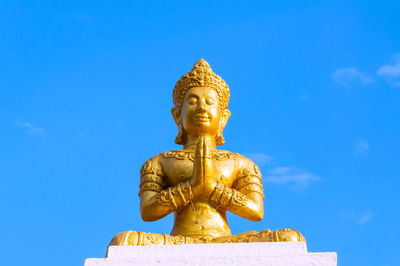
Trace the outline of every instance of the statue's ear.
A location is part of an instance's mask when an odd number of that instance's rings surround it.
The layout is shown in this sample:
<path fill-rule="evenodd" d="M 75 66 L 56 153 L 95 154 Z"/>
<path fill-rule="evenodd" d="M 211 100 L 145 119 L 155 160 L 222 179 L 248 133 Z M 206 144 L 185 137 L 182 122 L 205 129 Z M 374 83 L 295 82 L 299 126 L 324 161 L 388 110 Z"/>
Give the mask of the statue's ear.
<path fill-rule="evenodd" d="M 177 107 L 175 107 L 171 109 L 171 113 L 173 117 L 175 122 L 178 129 L 178 134 L 175 140 L 175 143 L 181 145 L 183 145 L 185 141 L 185 137 L 182 123 L 181 114 Z"/>
<path fill-rule="evenodd" d="M 176 124 L 179 125 L 181 122 L 181 115 L 179 110 L 177 109 L 179 108 L 174 107 L 171 109 L 171 113 Z"/>
<path fill-rule="evenodd" d="M 227 109 L 226 108 L 223 112 L 222 116 L 222 120 L 221 123 L 222 121 L 221 127 L 222 125 L 222 129 L 225 128 L 226 125 L 229 118 L 231 114 L 231 112 Z"/>
<path fill-rule="evenodd" d="M 222 114 L 222 116 L 220 122 L 219 128 L 216 137 L 216 145 L 223 145 L 225 142 L 225 140 L 222 133 L 223 129 L 224 129 L 231 114 L 229 110 L 227 109 L 225 109 Z"/>

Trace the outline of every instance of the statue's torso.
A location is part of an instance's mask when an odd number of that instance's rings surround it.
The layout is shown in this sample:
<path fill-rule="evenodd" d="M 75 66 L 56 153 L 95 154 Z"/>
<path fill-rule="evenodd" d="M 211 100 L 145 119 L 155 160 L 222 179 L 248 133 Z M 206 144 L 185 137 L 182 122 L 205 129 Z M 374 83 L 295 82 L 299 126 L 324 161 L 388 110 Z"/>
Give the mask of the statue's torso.
<path fill-rule="evenodd" d="M 218 210 L 208 202 L 199 199 L 194 201 L 183 209 L 174 213 L 175 217 L 174 226 L 170 235 L 203 236 L 226 236 L 231 234 L 226 218 L 226 210 Z M 170 186 L 174 186 L 182 182 L 191 178 L 193 173 L 194 157 L 194 153 L 189 151 L 173 151 L 163 153 L 157 156 L 166 182 Z M 213 152 L 213 163 L 215 175 L 215 181 L 228 187 L 232 187 L 241 164 L 241 156 L 235 153 L 224 151 Z"/>

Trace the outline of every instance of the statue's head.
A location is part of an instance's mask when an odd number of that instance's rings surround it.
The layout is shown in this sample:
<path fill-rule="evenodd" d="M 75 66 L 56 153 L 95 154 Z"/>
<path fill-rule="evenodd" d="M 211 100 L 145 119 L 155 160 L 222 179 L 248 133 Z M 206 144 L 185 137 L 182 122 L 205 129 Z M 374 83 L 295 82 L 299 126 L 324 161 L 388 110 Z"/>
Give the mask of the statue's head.
<path fill-rule="evenodd" d="M 204 59 L 200 59 L 194 66 L 192 70 L 178 80 L 173 91 L 173 101 L 175 106 L 171 111 L 178 128 L 178 135 L 175 141 L 178 144 L 185 144 L 187 134 L 203 136 L 208 136 L 215 137 L 216 145 L 221 145 L 225 142 L 222 133 L 230 115 L 230 111 L 227 109 L 229 101 L 229 89 L 225 81 L 213 72 L 210 66 Z"/>

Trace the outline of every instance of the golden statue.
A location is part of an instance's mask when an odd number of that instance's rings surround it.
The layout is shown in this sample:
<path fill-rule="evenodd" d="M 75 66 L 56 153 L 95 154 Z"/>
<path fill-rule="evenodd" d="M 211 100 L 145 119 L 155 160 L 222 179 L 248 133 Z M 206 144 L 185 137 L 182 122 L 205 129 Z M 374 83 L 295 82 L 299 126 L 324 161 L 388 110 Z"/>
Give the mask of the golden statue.
<path fill-rule="evenodd" d="M 178 129 L 178 134 L 175 143 L 183 145 L 183 149 L 159 154 L 145 162 L 140 171 L 140 210 L 143 221 L 154 221 L 162 218 L 169 214 L 174 212 L 174 225 L 170 235 L 129 231 L 120 233 L 113 238 L 109 245 L 155 245 L 201 243 L 260 242 L 295 241 L 305 241 L 304 237 L 295 229 L 286 229 L 271 231 L 267 229 L 260 232 L 251 231 L 236 235 L 231 235 L 225 212 L 229 211 L 252 221 L 260 221 L 263 217 L 263 191 L 261 173 L 257 165 L 247 158 L 239 154 L 216 149 L 216 145 L 221 145 L 225 142 L 222 133 L 231 112 L 227 109 L 229 100 L 229 89 L 225 81 L 215 74 L 205 60 L 200 59 L 189 72 L 178 80 L 173 91 L 173 100 L 174 106 L 171 111 Z"/>

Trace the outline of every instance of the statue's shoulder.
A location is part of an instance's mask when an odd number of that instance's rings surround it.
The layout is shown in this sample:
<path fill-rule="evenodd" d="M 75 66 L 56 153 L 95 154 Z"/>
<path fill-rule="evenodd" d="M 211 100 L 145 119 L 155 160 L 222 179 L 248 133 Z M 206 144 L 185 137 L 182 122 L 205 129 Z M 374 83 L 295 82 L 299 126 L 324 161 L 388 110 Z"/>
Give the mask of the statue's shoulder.
<path fill-rule="evenodd" d="M 163 164 L 163 162 L 165 158 L 165 153 L 161 153 L 159 154 L 154 156 L 150 158 L 144 162 L 141 168 L 141 172 L 142 172 L 147 169 L 156 169 L 160 172 L 162 172 Z"/>
<path fill-rule="evenodd" d="M 250 159 L 242 155 L 238 154 L 238 170 L 240 174 L 246 175 L 250 173 L 260 176 L 261 176 L 261 172 L 259 168 L 256 163 L 255 163 Z"/>
<path fill-rule="evenodd" d="M 142 176 L 150 174 L 160 175 L 162 172 L 162 168 L 160 164 L 159 157 L 159 155 L 155 155 L 157 156 L 154 156 L 144 162 L 140 170 L 141 177 Z"/>
<path fill-rule="evenodd" d="M 157 154 L 159 155 L 156 155 L 152 157 L 145 161 L 144 165 L 147 164 L 157 164 L 159 163 L 161 158 L 161 154 Z"/>

